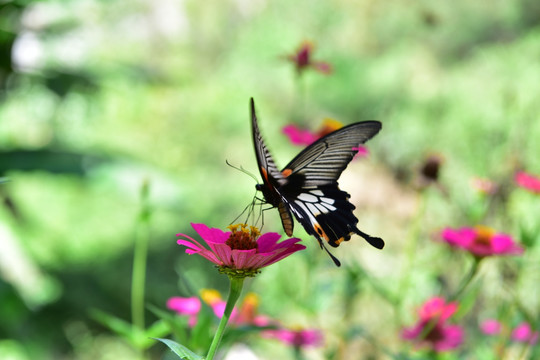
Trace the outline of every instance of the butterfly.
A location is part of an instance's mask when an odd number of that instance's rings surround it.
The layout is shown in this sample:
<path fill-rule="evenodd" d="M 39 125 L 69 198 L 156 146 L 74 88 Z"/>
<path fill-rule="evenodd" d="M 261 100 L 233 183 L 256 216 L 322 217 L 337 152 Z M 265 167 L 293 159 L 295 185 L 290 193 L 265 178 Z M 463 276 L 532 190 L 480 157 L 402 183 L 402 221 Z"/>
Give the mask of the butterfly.
<path fill-rule="evenodd" d="M 288 236 L 292 236 L 294 224 L 293 215 L 306 231 L 317 239 L 321 248 L 325 250 L 337 266 L 341 266 L 339 260 L 324 246 L 323 239 L 332 247 L 337 247 L 341 242 L 350 240 L 352 233 L 362 237 L 375 248 L 382 249 L 385 243 L 382 239 L 368 235 L 357 228 L 358 219 L 353 214 L 355 206 L 348 201 L 350 196 L 347 192 L 340 190 L 338 184 L 338 178 L 358 151 L 358 145 L 364 143 L 378 133 L 383 125 L 377 121 L 358 122 L 341 128 L 319 139 L 304 149 L 280 171 L 277 167 L 268 149 L 265 145 L 259 130 L 253 97 L 250 105 L 253 137 L 256 156 L 263 183 L 256 185 L 256 189 L 262 192 L 265 202 L 278 209 L 284 230 Z"/>

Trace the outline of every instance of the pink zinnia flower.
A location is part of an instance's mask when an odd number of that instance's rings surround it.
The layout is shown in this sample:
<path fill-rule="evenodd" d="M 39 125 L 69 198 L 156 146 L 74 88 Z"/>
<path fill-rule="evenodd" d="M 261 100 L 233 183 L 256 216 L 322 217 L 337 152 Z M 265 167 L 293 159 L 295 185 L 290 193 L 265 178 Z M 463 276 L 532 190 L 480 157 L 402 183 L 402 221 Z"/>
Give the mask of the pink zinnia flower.
<path fill-rule="evenodd" d="M 496 233 L 493 229 L 483 226 L 477 226 L 473 228 L 467 227 L 456 229 L 447 228 L 442 231 L 442 239 L 452 246 L 467 250 L 477 257 L 482 257 L 498 255 L 519 255 L 523 253 L 523 248 L 519 245 L 515 243 L 511 236 L 500 233 Z"/>
<path fill-rule="evenodd" d="M 220 271 L 229 275 L 238 277 L 255 276 L 260 269 L 281 260 L 297 251 L 305 249 L 305 245 L 297 244 L 301 240 L 297 238 L 291 238 L 278 243 L 281 235 L 272 232 L 261 235 L 257 228 L 242 224 L 228 226 L 231 231 L 225 232 L 216 228 L 210 228 L 203 224 L 191 224 L 192 227 L 206 243 L 210 249 L 185 234 L 176 234 L 182 238 L 176 243 L 187 247 L 186 254 L 197 254 L 202 256 L 217 265 Z"/>
<path fill-rule="evenodd" d="M 419 309 L 419 319 L 416 325 L 412 327 L 403 329 L 402 334 L 403 338 L 414 342 L 419 346 L 426 346 L 437 352 L 452 350 L 460 346 L 463 341 L 463 329 L 457 325 L 450 325 L 446 322 L 453 315 L 457 309 L 457 304 L 453 302 L 447 304 L 443 298 L 435 297 L 425 302 L 423 306 Z"/>
<path fill-rule="evenodd" d="M 298 74 L 301 74 L 305 69 L 312 68 L 322 73 L 326 74 L 330 74 L 332 70 L 330 64 L 326 62 L 316 61 L 312 61 L 312 55 L 314 48 L 314 44 L 308 41 L 304 41 L 295 53 L 286 57 L 287 59 L 295 64 Z"/>
<path fill-rule="evenodd" d="M 483 333 L 487 335 L 499 335 L 501 332 L 502 328 L 502 324 L 498 321 L 494 319 L 488 319 L 481 323 L 480 328 Z"/>
<path fill-rule="evenodd" d="M 515 181 L 517 185 L 534 193 L 539 194 L 540 194 L 540 178 L 537 177 L 531 174 L 527 173 L 523 171 L 520 171 L 516 173 L 515 177 Z"/>
<path fill-rule="evenodd" d="M 312 346 L 314 347 L 323 345 L 323 337 L 322 333 L 318 330 L 314 329 L 291 329 L 281 328 L 276 330 L 268 330 L 263 332 L 264 337 L 277 339 L 287 345 L 292 346 L 296 348 L 300 348 Z"/>
<path fill-rule="evenodd" d="M 538 341 L 539 335 L 538 331 L 533 332 L 530 325 L 526 322 L 522 322 L 513 330 L 512 334 L 512 338 L 514 341 L 528 343 L 533 346 Z"/>
<path fill-rule="evenodd" d="M 185 298 L 183 297 L 173 297 L 168 300 L 166 306 L 171 310 L 175 311 L 180 315 L 188 315 L 188 325 L 191 327 L 195 326 L 197 320 L 197 316 L 201 308 L 201 303 L 198 297 L 193 297 Z"/>

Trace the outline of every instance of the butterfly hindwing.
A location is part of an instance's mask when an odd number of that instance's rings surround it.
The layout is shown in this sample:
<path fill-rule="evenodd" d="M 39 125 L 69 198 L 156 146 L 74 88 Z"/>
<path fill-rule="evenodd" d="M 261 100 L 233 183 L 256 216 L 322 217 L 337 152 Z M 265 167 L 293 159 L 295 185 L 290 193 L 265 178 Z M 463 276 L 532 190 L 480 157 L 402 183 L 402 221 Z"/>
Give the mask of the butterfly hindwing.
<path fill-rule="evenodd" d="M 307 232 L 316 237 L 320 242 L 323 238 L 331 247 L 336 247 L 343 241 L 349 240 L 352 233 L 351 227 L 355 227 L 358 221 L 352 212 L 356 207 L 348 201 L 350 195 L 334 186 L 321 186 L 313 189 L 303 189 L 302 193 L 298 194 L 291 203 L 292 210 L 299 222 L 303 225 Z"/>

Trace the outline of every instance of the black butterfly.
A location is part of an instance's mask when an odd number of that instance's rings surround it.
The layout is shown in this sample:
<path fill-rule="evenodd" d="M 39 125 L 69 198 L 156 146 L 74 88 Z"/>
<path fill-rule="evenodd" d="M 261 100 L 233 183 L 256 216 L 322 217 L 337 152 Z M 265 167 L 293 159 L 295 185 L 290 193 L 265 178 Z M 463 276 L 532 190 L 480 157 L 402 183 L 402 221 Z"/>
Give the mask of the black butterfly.
<path fill-rule="evenodd" d="M 358 234 L 374 247 L 380 249 L 384 248 L 384 240 L 369 236 L 357 228 L 358 219 L 353 214 L 355 206 L 348 201 L 349 194 L 339 189 L 337 180 L 357 152 L 358 145 L 364 143 L 378 133 L 382 125 L 377 121 L 358 122 L 339 129 L 319 139 L 299 153 L 283 170 L 279 171 L 262 138 L 258 127 L 254 102 L 251 98 L 251 113 L 253 137 L 257 159 L 263 181 L 255 187 L 263 193 L 266 203 L 278 208 L 285 233 L 291 237 L 293 232 L 293 222 L 292 213 L 305 229 L 307 233 L 316 237 L 321 247 L 325 249 L 336 265 L 340 267 L 340 263 L 324 246 L 322 238 L 332 247 L 336 247 L 343 241 L 348 241 L 353 233 Z"/>

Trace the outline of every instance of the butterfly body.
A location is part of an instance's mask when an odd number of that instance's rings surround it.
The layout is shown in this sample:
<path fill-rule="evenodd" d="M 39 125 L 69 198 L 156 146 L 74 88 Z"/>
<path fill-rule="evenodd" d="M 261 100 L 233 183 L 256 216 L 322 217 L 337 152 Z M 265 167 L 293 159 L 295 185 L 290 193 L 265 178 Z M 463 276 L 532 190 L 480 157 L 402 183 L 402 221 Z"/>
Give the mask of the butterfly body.
<path fill-rule="evenodd" d="M 352 124 L 337 130 L 316 141 L 298 154 L 283 170 L 279 170 L 264 143 L 258 127 L 254 102 L 251 98 L 251 112 L 253 136 L 257 159 L 263 182 L 257 185 L 257 190 L 261 191 L 266 202 L 272 206 L 278 208 L 284 229 L 288 236 L 292 235 L 294 226 L 293 215 L 302 225 L 307 233 L 316 237 L 321 247 L 325 249 L 339 267 L 339 262 L 324 246 L 323 240 L 333 247 L 337 247 L 343 241 L 349 240 L 354 233 L 360 235 L 376 248 L 381 248 L 385 245 L 382 239 L 370 236 L 357 229 L 358 220 L 353 213 L 355 206 L 349 202 L 350 195 L 338 187 L 338 179 L 358 150 L 358 146 L 377 134 L 381 127 L 381 123 L 377 121 L 369 121 Z"/>

